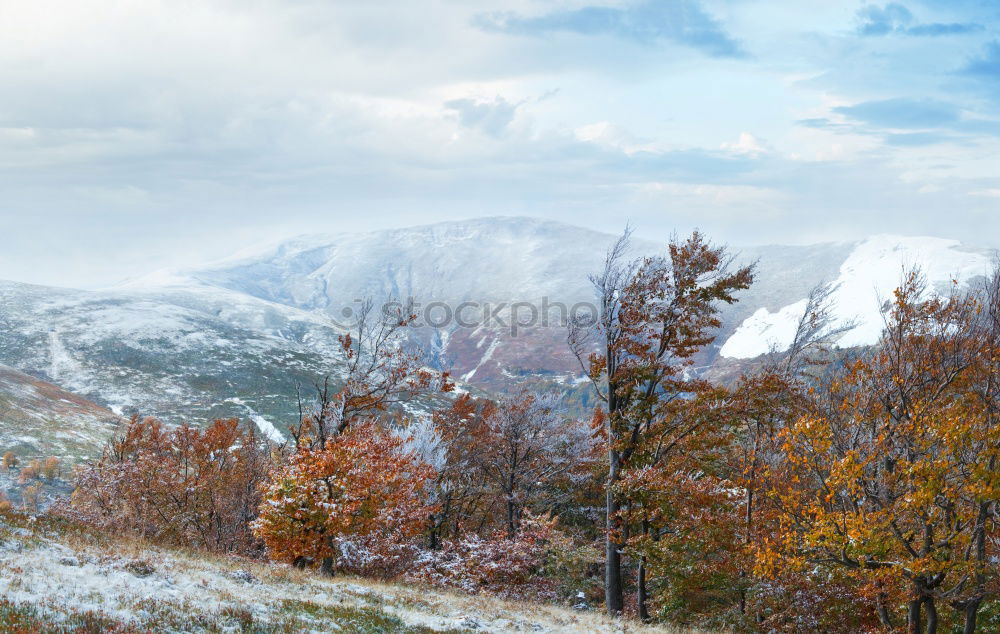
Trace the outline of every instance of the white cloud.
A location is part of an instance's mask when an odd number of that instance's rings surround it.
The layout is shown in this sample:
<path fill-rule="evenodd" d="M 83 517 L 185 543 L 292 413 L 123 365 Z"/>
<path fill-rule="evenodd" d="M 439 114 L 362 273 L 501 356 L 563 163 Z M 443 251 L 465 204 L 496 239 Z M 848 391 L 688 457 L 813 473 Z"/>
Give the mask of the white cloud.
<path fill-rule="evenodd" d="M 827 232 L 857 235 L 906 223 L 914 231 L 931 232 L 943 207 L 953 231 L 973 240 L 997 234 L 996 189 L 994 146 L 892 148 L 879 136 L 801 126 L 799 119 L 844 120 L 834 108 L 899 97 L 945 99 L 985 121 L 994 117 L 989 100 L 966 98 L 948 71 L 962 66 L 973 42 L 919 42 L 888 38 L 851 39 L 853 8 L 804 9 L 792 1 L 765 12 L 755 5 L 712 5 L 713 19 L 751 55 L 744 59 L 715 59 L 690 48 L 556 33 L 527 37 L 485 32 L 473 25 L 473 16 L 504 9 L 525 16 L 546 13 L 530 0 L 435 3 L 404 0 L 337 2 L 272 0 L 179 2 L 134 0 L 8 2 L 0 26 L 0 220 L 0 278 L 71 284 L 100 284 L 210 252 L 211 257 L 261 235 L 394 225 L 494 213 L 537 214 L 614 231 L 624 215 L 665 237 L 678 225 L 697 224 L 733 243 L 790 241 Z M 558 6 L 569 11 L 590 5 L 626 6 L 573 0 Z"/>
<path fill-rule="evenodd" d="M 991 198 L 1000 198 L 1000 188 L 991 188 L 987 189 L 977 190 L 969 192 L 969 195 L 973 196 L 977 196 Z"/>
<path fill-rule="evenodd" d="M 743 154 L 755 157 L 764 154 L 769 153 L 771 149 L 766 142 L 761 141 L 748 132 L 741 132 L 737 141 L 733 142 L 726 142 L 721 145 L 722 149 L 738 154 Z"/>

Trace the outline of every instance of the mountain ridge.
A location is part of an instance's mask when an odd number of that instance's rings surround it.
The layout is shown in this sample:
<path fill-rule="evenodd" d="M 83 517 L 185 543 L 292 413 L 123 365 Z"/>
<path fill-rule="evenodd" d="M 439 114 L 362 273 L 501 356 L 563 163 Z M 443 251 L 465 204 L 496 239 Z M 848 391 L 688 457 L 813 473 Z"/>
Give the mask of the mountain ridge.
<path fill-rule="evenodd" d="M 589 391 L 579 382 L 580 366 L 565 345 L 566 330 L 559 324 L 534 324 L 511 332 L 512 301 L 539 302 L 540 298 L 572 304 L 593 298 L 588 276 L 600 268 L 613 235 L 555 222 L 504 216 L 357 234 L 314 236 L 216 261 L 212 266 L 165 272 L 94 292 L 0 281 L 0 362 L 68 389 L 124 414 L 138 411 L 176 421 L 240 415 L 283 430 L 297 415 L 296 394 L 328 374 L 337 379 L 336 337 L 352 325 L 344 310 L 357 310 L 359 298 L 413 295 L 424 304 L 440 300 L 453 309 L 458 302 L 472 300 L 492 309 L 497 302 L 507 302 L 499 323 L 446 324 L 410 330 L 410 343 L 425 354 L 429 364 L 490 393 L 530 386 L 562 389 L 577 405 L 589 406 Z M 944 239 L 881 235 L 860 241 L 730 248 L 739 263 L 757 261 L 757 281 L 735 304 L 722 306 L 719 339 L 699 356 L 695 366 L 707 369 L 721 360 L 742 361 L 781 345 L 804 297 L 818 282 L 848 282 L 857 293 L 845 295 L 849 304 L 875 279 L 883 290 L 898 279 L 901 263 L 909 258 L 928 265 L 932 284 L 947 283 L 949 262 L 961 263 L 963 283 L 973 283 L 978 266 L 985 274 L 991 252 Z M 634 237 L 634 256 L 664 252 L 666 245 Z M 869 323 L 879 306 L 865 303 Z M 844 317 L 858 311 L 853 304 L 840 311 Z"/>

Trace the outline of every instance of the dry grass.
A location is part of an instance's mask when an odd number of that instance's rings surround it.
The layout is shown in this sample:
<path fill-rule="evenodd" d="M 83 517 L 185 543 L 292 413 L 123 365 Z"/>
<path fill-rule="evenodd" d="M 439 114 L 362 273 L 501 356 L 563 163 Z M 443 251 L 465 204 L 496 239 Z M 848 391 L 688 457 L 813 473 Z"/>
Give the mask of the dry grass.
<path fill-rule="evenodd" d="M 134 539 L 116 539 L 51 517 L 33 521 L 20 515 L 0 517 L 0 595 L 8 600 L 0 609 L 10 623 L 78 623 L 82 629 L 71 628 L 64 631 L 100 631 L 86 628 L 96 623 L 111 631 L 200 631 L 277 632 L 325 631 L 370 632 L 595 632 L 644 632 L 679 633 L 685 630 L 610 619 L 597 611 L 578 611 L 556 605 L 506 600 L 488 596 L 473 596 L 423 586 L 381 582 L 352 577 L 325 578 L 314 572 L 243 559 L 212 556 L 195 550 L 167 549 Z"/>

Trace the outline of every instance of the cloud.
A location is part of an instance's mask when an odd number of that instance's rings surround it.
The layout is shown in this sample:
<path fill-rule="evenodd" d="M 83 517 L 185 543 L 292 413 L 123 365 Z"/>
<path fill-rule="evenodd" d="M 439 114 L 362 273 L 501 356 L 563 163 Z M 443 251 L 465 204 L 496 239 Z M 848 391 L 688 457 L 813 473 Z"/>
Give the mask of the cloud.
<path fill-rule="evenodd" d="M 776 4 L 714 0 L 519 0 L 302 2 L 209 0 L 187 4 L 49 1 L 12 3 L 0 23 L 0 228 L 0 277 L 60 284 L 112 283 L 122 276 L 218 256 L 264 237 L 315 231 L 371 229 L 482 215 L 522 213 L 614 230 L 624 216 L 661 235 L 695 226 L 734 243 L 799 241 L 839 227 L 844 238 L 905 226 L 909 232 L 948 231 L 977 243 L 1000 234 L 999 198 L 968 193 L 1000 189 L 990 151 L 1000 133 L 1000 46 L 988 32 L 967 38 L 912 37 L 895 29 L 883 38 L 857 36 L 852 18 L 857 7 L 787 0 Z M 894 0 L 912 8 L 911 18 L 897 12 L 891 27 L 912 30 L 943 22 L 999 25 L 996 9 L 967 0 Z"/>
<path fill-rule="evenodd" d="M 498 137 L 503 133 L 514 119 L 517 110 L 520 104 L 512 104 L 499 96 L 491 100 L 479 100 L 468 98 L 455 99 L 445 102 L 445 107 L 457 113 L 461 125 L 467 128 L 480 130 L 491 136 Z"/>
<path fill-rule="evenodd" d="M 969 192 L 969 195 L 973 196 L 977 196 L 991 198 L 1000 198 L 1000 188 L 993 188 L 989 189 L 977 190 Z"/>
<path fill-rule="evenodd" d="M 894 98 L 861 102 L 848 106 L 834 107 L 831 112 L 841 115 L 845 120 L 837 121 L 822 117 L 798 120 L 797 124 L 803 127 L 840 133 L 881 137 L 886 145 L 896 147 L 916 147 L 947 143 L 961 145 L 972 145 L 977 140 L 1000 136 L 1000 121 L 966 116 L 960 108 L 948 102 L 931 99 Z"/>
<path fill-rule="evenodd" d="M 872 5 L 865 6 L 858 10 L 857 17 L 859 24 L 857 28 L 858 33 L 863 36 L 882 36 L 891 34 L 915 36 L 938 36 L 963 34 L 981 31 L 985 28 L 981 23 L 916 23 L 915 18 L 908 8 L 898 3 L 890 3 L 883 6 Z"/>
<path fill-rule="evenodd" d="M 961 70 L 961 73 L 994 82 L 1000 83 L 1000 41 L 994 41 L 987 44 L 984 51 L 981 55 L 971 58 Z"/>
<path fill-rule="evenodd" d="M 721 145 L 722 149 L 740 155 L 747 155 L 753 157 L 758 157 L 769 153 L 773 151 L 767 142 L 762 140 L 747 132 L 741 132 L 736 142 L 726 142 Z"/>
<path fill-rule="evenodd" d="M 887 128 L 933 128 L 953 124 L 959 120 L 959 110 L 951 103 L 928 99 L 893 98 L 889 99 L 863 102 L 850 106 L 834 107 L 833 111 L 858 121 L 875 126 Z"/>
<path fill-rule="evenodd" d="M 885 136 L 885 141 L 888 145 L 904 147 L 915 147 L 931 145 L 940 143 L 955 142 L 961 139 L 953 135 L 944 133 L 930 132 L 911 132 L 909 133 L 899 133 L 889 134 Z"/>
<path fill-rule="evenodd" d="M 693 48 L 713 57 L 743 57 L 745 53 L 739 43 L 725 31 L 716 19 L 711 16 L 694 0 L 679 0 L 668 2 L 649 0 L 625 7 L 590 6 L 569 10 L 561 10 L 534 17 L 526 17 L 512 12 L 501 12 L 477 15 L 475 25 L 487 31 L 529 36 L 539 36 L 557 32 L 565 32 L 588 36 L 609 36 L 648 45 L 664 42 L 672 42 Z"/>

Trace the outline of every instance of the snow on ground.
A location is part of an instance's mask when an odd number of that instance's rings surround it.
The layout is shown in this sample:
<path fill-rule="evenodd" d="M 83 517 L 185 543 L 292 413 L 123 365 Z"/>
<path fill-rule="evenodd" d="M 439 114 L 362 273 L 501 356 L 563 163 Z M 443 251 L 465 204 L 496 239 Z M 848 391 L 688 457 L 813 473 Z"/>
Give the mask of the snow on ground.
<path fill-rule="evenodd" d="M 289 631 L 412 632 L 443 631 L 512 632 L 603 632 L 626 631 L 621 623 L 614 623 L 596 612 L 581 612 L 549 605 L 508 602 L 486 597 L 452 594 L 419 587 L 385 584 L 354 578 L 325 578 L 287 566 L 213 557 L 200 553 L 165 550 L 125 541 L 106 547 L 80 535 L 61 539 L 40 527 L 43 521 L 10 525 L 0 517 L 0 599 L 41 612 L 48 621 L 59 623 L 80 614 L 96 613 L 138 629 L 185 631 L 240 631 L 240 622 Z M 629 632 L 676 631 L 627 623 Z M 393 627 L 377 627 L 391 620 Z"/>
<path fill-rule="evenodd" d="M 940 288 L 953 280 L 963 284 L 988 272 L 990 261 L 986 255 L 960 249 L 959 241 L 929 237 L 907 237 L 878 235 L 859 243 L 840 267 L 839 276 L 833 282 L 836 287 L 831 299 L 835 319 L 839 324 L 855 320 L 857 325 L 838 342 L 843 347 L 870 345 L 877 341 L 883 325 L 881 310 L 882 303 L 891 298 L 893 290 L 899 286 L 904 270 L 918 266 L 932 287 Z M 743 322 L 721 347 L 720 355 L 732 358 L 751 358 L 774 350 L 783 351 L 791 344 L 797 324 L 805 309 L 807 302 L 803 299 L 783 307 L 774 312 L 762 307 Z"/>
<path fill-rule="evenodd" d="M 268 439 L 276 444 L 281 445 L 285 444 L 286 440 L 282 433 L 275 427 L 275 425 L 262 416 L 240 398 L 234 397 L 225 400 L 229 402 L 245 407 L 248 413 L 248 417 L 256 426 L 261 433 L 265 435 Z"/>
<path fill-rule="evenodd" d="M 720 350 L 720 354 L 725 357 L 750 358 L 776 350 L 786 350 L 793 339 L 800 320 L 806 308 L 807 299 L 803 299 L 772 313 L 763 307 L 759 309 L 743 322 L 733 335 L 729 337 Z"/>

